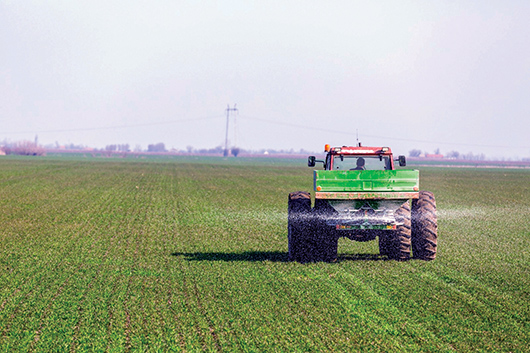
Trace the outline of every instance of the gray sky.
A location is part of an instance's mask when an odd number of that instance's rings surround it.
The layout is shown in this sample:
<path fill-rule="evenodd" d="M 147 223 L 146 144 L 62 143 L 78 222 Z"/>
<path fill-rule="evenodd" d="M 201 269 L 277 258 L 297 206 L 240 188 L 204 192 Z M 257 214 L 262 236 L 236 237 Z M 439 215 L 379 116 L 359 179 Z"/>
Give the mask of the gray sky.
<path fill-rule="evenodd" d="M 238 104 L 237 124 L 230 123 L 230 141 L 246 149 L 270 148 L 321 151 L 325 142 L 334 145 L 354 145 L 357 131 L 364 145 L 388 145 L 398 152 L 407 154 L 412 149 L 483 153 L 490 157 L 530 157 L 530 1 L 144 1 L 69 1 L 0 1 L 0 141 L 34 140 L 36 134 L 41 144 L 72 143 L 100 147 L 110 144 L 146 145 L 163 141 L 168 148 L 209 147 L 224 145 L 227 105 Z"/>

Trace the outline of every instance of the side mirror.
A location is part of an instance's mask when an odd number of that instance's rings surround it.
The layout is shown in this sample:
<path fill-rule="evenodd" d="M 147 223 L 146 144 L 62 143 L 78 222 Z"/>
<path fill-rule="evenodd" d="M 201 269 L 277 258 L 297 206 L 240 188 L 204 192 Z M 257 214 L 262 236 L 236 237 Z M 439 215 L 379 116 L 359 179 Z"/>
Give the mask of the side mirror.
<path fill-rule="evenodd" d="M 316 164 L 316 157 L 314 156 L 309 156 L 308 159 L 308 167 L 314 167 Z"/>
<path fill-rule="evenodd" d="M 399 167 L 400 165 L 401 167 L 406 166 L 406 157 L 404 155 L 400 155 L 398 158 L 399 163 Z"/>

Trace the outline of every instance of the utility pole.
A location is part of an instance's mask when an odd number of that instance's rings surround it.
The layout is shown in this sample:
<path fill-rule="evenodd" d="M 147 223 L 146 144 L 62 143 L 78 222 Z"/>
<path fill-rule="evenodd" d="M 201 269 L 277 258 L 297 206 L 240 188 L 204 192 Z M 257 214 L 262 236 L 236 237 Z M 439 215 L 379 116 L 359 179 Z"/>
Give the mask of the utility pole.
<path fill-rule="evenodd" d="M 230 111 L 234 111 L 234 112 L 238 111 L 236 107 L 236 105 L 235 103 L 233 108 L 231 108 L 228 104 L 226 111 L 227 116 L 226 127 L 225 143 L 224 156 L 227 157 L 228 155 L 228 137 L 229 125 L 229 121 Z"/>

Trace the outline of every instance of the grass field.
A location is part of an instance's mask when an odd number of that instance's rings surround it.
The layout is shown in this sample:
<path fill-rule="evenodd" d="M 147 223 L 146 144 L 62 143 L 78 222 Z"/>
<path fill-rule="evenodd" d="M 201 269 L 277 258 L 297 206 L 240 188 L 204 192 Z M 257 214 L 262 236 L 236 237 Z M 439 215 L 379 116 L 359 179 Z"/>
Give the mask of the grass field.
<path fill-rule="evenodd" d="M 421 187 L 436 193 L 439 219 L 439 251 L 436 261 L 391 262 L 378 255 L 377 242 L 360 243 L 340 239 L 338 263 L 302 264 L 287 262 L 287 195 L 291 191 L 312 189 L 312 173 L 300 160 L 248 160 L 198 159 L 116 160 L 6 157 L 0 160 L 0 348 L 2 352 L 23 351 L 188 351 L 259 352 L 263 351 L 464 352 L 527 352 L 530 335 L 530 170 L 421 168 Z"/>

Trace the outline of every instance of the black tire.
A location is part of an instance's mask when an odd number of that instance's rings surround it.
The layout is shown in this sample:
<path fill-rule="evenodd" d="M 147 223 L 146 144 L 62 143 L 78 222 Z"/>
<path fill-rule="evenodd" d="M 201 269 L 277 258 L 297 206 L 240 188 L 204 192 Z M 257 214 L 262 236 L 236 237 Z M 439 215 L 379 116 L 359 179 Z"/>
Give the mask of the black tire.
<path fill-rule="evenodd" d="M 396 231 L 389 231 L 382 234 L 379 239 L 380 249 L 383 247 L 383 255 L 388 255 L 389 258 L 396 260 L 404 261 L 410 259 L 411 245 L 411 211 L 407 200 L 395 213 L 396 221 L 401 224 L 397 226 Z"/>
<path fill-rule="evenodd" d="M 312 241 L 314 242 L 315 252 L 313 258 L 314 261 L 336 262 L 338 255 L 338 238 L 333 230 L 324 222 L 334 210 L 326 200 L 316 199 L 315 202 L 315 208 L 313 209 L 312 226 Z"/>
<path fill-rule="evenodd" d="M 390 254 L 390 250 L 391 246 L 390 240 L 392 236 L 389 232 L 386 232 L 379 235 L 379 251 L 380 255 L 384 256 L 388 256 Z"/>
<path fill-rule="evenodd" d="M 290 261 L 306 262 L 311 261 L 314 250 L 312 245 L 308 238 L 309 221 L 311 209 L 311 201 L 310 194 L 306 192 L 298 191 L 289 194 L 288 205 L 288 252 Z"/>
<path fill-rule="evenodd" d="M 437 249 L 437 227 L 436 202 L 433 193 L 428 191 L 420 191 L 418 199 L 414 199 L 412 203 L 412 232 L 411 236 L 412 242 L 412 254 L 414 259 L 429 260 L 435 260 Z"/>
<path fill-rule="evenodd" d="M 314 215 L 313 219 L 312 234 L 312 240 L 314 244 L 314 248 L 313 261 L 336 262 L 338 255 L 338 238 L 334 233 L 325 223 L 317 211 Z"/>

